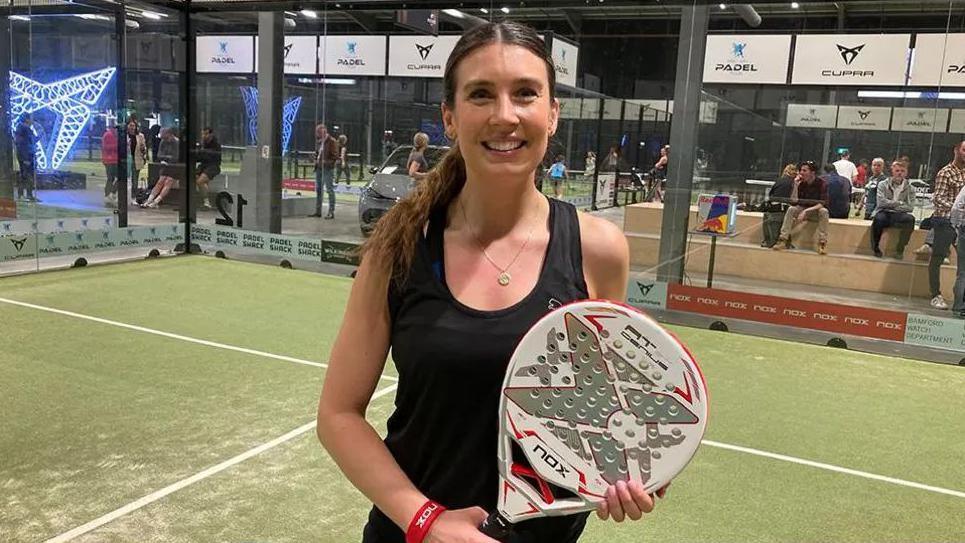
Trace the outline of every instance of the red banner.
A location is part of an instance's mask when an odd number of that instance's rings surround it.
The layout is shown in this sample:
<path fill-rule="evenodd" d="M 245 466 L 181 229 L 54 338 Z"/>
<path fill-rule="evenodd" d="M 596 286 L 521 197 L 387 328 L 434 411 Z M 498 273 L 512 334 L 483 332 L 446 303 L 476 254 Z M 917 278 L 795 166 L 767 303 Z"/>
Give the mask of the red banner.
<path fill-rule="evenodd" d="M 313 180 L 309 180 L 293 178 L 283 179 L 282 186 L 285 189 L 300 191 L 308 191 L 313 192 L 315 189 L 315 183 Z"/>
<path fill-rule="evenodd" d="M 882 339 L 900 342 L 904 341 L 907 313 L 794 299 L 780 297 L 670 284 L 668 290 L 667 309 L 772 324 L 825 331 L 849 335 Z"/>

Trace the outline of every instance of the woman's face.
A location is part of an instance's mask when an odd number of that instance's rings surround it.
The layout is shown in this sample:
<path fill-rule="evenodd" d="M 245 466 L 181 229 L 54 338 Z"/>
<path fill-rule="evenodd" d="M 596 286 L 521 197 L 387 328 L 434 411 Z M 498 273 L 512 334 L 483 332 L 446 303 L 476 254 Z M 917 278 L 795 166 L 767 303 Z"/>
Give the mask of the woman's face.
<path fill-rule="evenodd" d="M 481 47 L 462 59 L 455 70 L 455 93 L 453 107 L 443 105 L 443 119 L 447 133 L 454 135 L 466 163 L 468 171 L 494 180 L 532 176 L 546 152 L 549 137 L 555 133 L 559 110 L 559 102 L 551 98 L 546 65 L 542 59 L 524 47 L 497 43 Z"/>
<path fill-rule="evenodd" d="M 128 123 L 127 128 L 127 132 L 132 135 L 137 133 L 137 125 L 134 123 Z"/>

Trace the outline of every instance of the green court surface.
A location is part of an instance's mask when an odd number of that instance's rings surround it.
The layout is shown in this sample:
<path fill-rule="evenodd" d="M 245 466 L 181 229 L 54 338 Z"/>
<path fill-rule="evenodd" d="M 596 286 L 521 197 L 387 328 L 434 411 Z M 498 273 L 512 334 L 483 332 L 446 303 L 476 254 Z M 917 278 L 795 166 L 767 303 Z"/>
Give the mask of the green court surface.
<path fill-rule="evenodd" d="M 369 506 L 319 446 L 311 425 L 328 355 L 352 280 L 253 264 L 189 256 L 0 279 L 0 541 L 44 541 L 66 533 L 86 542 L 357 542 Z M 702 330 L 674 328 L 703 366 L 711 395 L 711 417 L 706 444 L 647 521 L 619 524 L 592 519 L 582 541 L 602 543 L 657 542 L 965 541 L 965 369 Z M 390 361 L 367 416 L 381 433 L 392 408 L 393 369 Z M 888 482 L 828 468 L 834 466 L 903 481 Z M 820 468 L 795 462 L 796 458 L 828 465 Z"/>

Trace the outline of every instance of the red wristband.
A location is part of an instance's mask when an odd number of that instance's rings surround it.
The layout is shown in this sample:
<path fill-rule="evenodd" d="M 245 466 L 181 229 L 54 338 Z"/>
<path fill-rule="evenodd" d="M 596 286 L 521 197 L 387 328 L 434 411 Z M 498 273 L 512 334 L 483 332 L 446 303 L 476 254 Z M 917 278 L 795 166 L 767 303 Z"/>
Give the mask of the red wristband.
<path fill-rule="evenodd" d="M 406 543 L 422 543 L 434 521 L 447 509 L 444 506 L 432 500 L 428 500 L 416 513 L 410 522 L 406 534 Z"/>

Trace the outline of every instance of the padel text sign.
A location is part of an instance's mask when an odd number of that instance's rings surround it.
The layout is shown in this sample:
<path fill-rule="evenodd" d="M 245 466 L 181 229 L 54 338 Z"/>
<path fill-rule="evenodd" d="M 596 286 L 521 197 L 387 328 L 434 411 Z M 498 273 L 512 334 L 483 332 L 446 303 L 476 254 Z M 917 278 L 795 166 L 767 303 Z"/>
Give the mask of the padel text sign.
<path fill-rule="evenodd" d="M 222 249 L 236 249 L 241 251 L 285 258 L 353 265 L 358 265 L 359 261 L 357 254 L 358 245 L 356 244 L 245 230 L 230 227 L 213 225 L 192 225 L 192 242 Z"/>
<path fill-rule="evenodd" d="M 901 342 L 905 340 L 907 314 L 899 312 L 865 308 L 722 290 L 670 284 L 668 288 L 667 309 L 800 328 Z"/>

